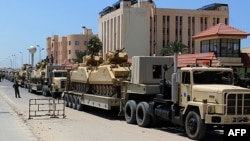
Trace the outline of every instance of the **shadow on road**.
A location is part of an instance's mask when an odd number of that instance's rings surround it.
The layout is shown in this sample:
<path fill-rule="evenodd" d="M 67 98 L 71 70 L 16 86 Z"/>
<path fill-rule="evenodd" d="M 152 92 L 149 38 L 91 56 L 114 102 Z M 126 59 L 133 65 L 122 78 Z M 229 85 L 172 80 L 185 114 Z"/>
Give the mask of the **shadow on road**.
<path fill-rule="evenodd" d="M 214 130 L 216 131 L 207 131 L 206 134 L 205 138 L 201 141 L 222 141 L 223 139 L 223 132 L 218 130 Z M 188 138 L 186 134 L 184 129 L 180 128 L 173 127 L 169 127 L 163 126 L 165 127 L 159 127 L 155 128 L 155 129 L 166 132 L 178 135 L 179 136 L 186 137 Z"/>

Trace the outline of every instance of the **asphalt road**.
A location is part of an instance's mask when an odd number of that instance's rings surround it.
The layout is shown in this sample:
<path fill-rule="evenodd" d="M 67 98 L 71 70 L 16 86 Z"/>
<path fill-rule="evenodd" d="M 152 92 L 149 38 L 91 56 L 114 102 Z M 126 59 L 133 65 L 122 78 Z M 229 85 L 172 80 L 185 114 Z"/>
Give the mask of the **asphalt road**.
<path fill-rule="evenodd" d="M 10 106 L 1 96 L 0 98 L 0 126 L 1 124 L 0 131 L 0 141 L 38 141 L 38 140 L 34 135 L 23 121 L 18 115 Z M 1 85 L 1 83 L 0 82 L 0 87 L 5 87 Z M 3 93 L 1 92 L 0 92 L 1 94 Z"/>
<path fill-rule="evenodd" d="M 117 117 L 117 111 L 107 111 L 90 107 L 86 107 L 85 111 L 79 111 L 65 107 L 65 113 L 66 117 L 64 118 L 62 117 L 54 118 L 43 116 L 45 117 L 39 117 L 29 118 L 29 99 L 41 99 L 46 98 L 38 94 L 28 93 L 28 89 L 20 88 L 20 93 L 22 98 L 15 98 L 14 93 L 14 89 L 11 87 L 12 83 L 6 80 L 2 81 L 4 82 L 0 82 L 0 99 L 5 100 L 11 107 L 16 114 L 17 118 L 15 120 L 20 121 L 34 134 L 39 141 L 105 141 L 162 141 L 170 140 L 177 141 L 191 141 L 186 135 L 183 130 L 163 125 L 159 127 L 151 128 L 143 128 L 136 125 L 127 124 L 122 117 Z M 219 132 L 208 132 L 205 141 L 219 141 L 223 140 L 223 133 Z M 8 127 L 8 124 L 4 124 L 3 128 L 1 128 L 0 132 L 3 132 L 2 129 Z M 18 130 L 24 130 L 16 128 L 16 132 L 22 132 Z M 8 134 L 12 134 L 10 130 Z M 31 134 L 27 134 L 28 138 Z M 19 122 L 16 126 L 19 126 Z M 0 133 L 1 137 L 3 133 Z"/>

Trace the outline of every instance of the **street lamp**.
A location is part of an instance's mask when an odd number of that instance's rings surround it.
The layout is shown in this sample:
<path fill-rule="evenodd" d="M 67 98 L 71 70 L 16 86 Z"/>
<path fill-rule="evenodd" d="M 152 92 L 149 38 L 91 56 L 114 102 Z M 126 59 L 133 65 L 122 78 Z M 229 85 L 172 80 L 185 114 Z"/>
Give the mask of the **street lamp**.
<path fill-rule="evenodd" d="M 23 54 L 20 50 L 21 58 L 21 65 L 23 65 Z"/>
<path fill-rule="evenodd" d="M 16 64 L 15 66 L 16 60 L 15 61 L 16 55 L 13 54 L 12 56 L 13 58 L 13 69 L 15 69 L 15 68 Z"/>
<path fill-rule="evenodd" d="M 10 68 L 12 68 L 12 60 L 10 56 L 8 57 L 10 58 L 6 58 L 10 60 Z"/>
<path fill-rule="evenodd" d="M 38 44 L 37 46 L 39 49 L 39 61 L 41 61 L 41 50 L 44 50 L 44 48 L 40 48 L 40 46 Z"/>

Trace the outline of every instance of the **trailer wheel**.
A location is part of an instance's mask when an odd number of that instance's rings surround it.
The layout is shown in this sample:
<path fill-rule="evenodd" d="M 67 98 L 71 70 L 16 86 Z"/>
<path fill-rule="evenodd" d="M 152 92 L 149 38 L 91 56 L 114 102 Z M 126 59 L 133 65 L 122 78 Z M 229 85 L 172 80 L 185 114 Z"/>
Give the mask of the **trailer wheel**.
<path fill-rule="evenodd" d="M 137 107 L 136 112 L 136 118 L 137 124 L 141 127 L 148 127 L 150 124 L 151 118 L 149 114 L 148 115 L 149 104 L 146 102 L 140 102 Z"/>
<path fill-rule="evenodd" d="M 69 103 L 69 108 L 73 108 L 73 103 L 74 99 L 73 101 L 73 95 L 71 94 L 68 95 Z"/>
<path fill-rule="evenodd" d="M 76 103 L 77 97 L 78 96 L 71 95 L 71 104 L 73 109 L 77 109 Z"/>
<path fill-rule="evenodd" d="M 196 111 L 190 111 L 187 115 L 185 122 L 185 129 L 188 136 L 190 138 L 194 140 L 198 140 L 202 139 L 205 135 L 206 130 L 206 126 L 204 122 L 202 120 L 199 115 Z"/>
<path fill-rule="evenodd" d="M 133 100 L 129 100 L 125 105 L 125 119 L 127 123 L 131 124 L 135 124 L 136 122 L 136 107 L 137 105 L 135 101 Z"/>
<path fill-rule="evenodd" d="M 78 111 L 82 111 L 84 107 L 83 103 L 82 105 L 81 102 L 81 97 L 80 96 L 76 96 L 76 108 Z"/>
<path fill-rule="evenodd" d="M 68 94 L 65 94 L 64 97 L 64 103 L 66 107 L 69 107 L 69 98 Z"/>

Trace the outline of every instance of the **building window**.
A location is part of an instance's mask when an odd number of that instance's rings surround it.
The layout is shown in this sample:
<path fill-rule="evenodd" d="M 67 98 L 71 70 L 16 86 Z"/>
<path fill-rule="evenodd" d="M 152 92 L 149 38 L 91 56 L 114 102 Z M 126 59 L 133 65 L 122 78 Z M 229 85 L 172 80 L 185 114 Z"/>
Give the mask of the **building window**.
<path fill-rule="evenodd" d="M 71 41 L 69 41 L 68 43 L 69 47 L 71 45 Z"/>
<path fill-rule="evenodd" d="M 219 57 L 239 57 L 240 55 L 240 40 L 238 39 L 226 39 L 222 38 L 224 39 L 217 39 L 207 40 L 201 41 L 201 53 L 210 52 L 215 52 L 216 56 Z"/>
<path fill-rule="evenodd" d="M 166 16 L 163 16 L 163 24 L 165 24 L 166 18 Z"/>
<path fill-rule="evenodd" d="M 220 22 L 220 19 L 218 17 L 217 19 L 217 24 L 221 23 Z"/>
<path fill-rule="evenodd" d="M 213 25 L 217 24 L 216 23 L 216 18 L 213 18 Z"/>
<path fill-rule="evenodd" d="M 79 46 L 80 45 L 80 41 L 75 41 L 75 46 Z"/>
<path fill-rule="evenodd" d="M 161 73 L 162 68 L 161 65 L 153 65 L 153 70 L 152 68 L 153 72 L 153 79 L 160 79 L 161 77 L 162 71 Z"/>
<path fill-rule="evenodd" d="M 70 49 L 68 53 L 71 54 L 71 50 Z"/>
<path fill-rule="evenodd" d="M 225 24 L 228 25 L 228 18 L 225 18 Z"/>

